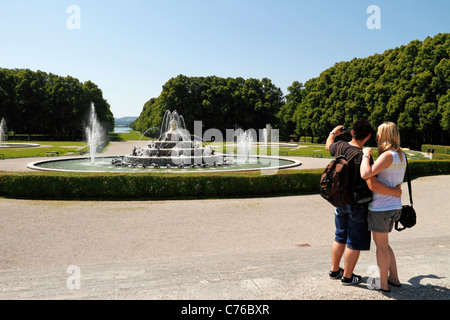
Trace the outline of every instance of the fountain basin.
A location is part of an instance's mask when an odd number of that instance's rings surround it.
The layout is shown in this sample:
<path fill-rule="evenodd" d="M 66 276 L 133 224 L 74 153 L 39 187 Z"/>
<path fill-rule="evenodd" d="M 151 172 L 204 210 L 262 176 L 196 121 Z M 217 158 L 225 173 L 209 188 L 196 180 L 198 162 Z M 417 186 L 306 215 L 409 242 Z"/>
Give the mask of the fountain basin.
<path fill-rule="evenodd" d="M 0 149 L 17 148 L 30 148 L 37 147 L 41 146 L 39 144 L 23 143 L 0 143 Z"/>
<path fill-rule="evenodd" d="M 90 157 L 81 157 L 39 161 L 28 164 L 27 168 L 43 171 L 72 172 L 138 172 L 142 173 L 149 172 L 190 173 L 201 172 L 220 172 L 243 171 L 268 170 L 277 170 L 295 167 L 301 165 L 300 161 L 275 157 L 263 156 L 252 156 L 245 161 L 243 157 L 235 156 L 224 156 L 225 161 L 231 162 L 226 165 L 204 165 L 206 164 L 186 166 L 180 168 L 176 166 L 159 165 L 154 168 L 151 163 L 148 167 L 140 164 L 134 165 L 118 166 L 113 164 L 114 161 L 122 161 L 125 156 L 108 156 L 106 157 L 97 157 L 93 164 Z"/>

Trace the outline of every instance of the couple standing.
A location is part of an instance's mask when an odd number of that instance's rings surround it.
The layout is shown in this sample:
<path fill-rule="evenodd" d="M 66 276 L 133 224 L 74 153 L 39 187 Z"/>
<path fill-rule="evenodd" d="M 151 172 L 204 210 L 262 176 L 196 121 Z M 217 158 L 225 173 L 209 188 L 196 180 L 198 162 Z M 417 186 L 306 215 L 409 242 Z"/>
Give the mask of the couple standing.
<path fill-rule="evenodd" d="M 378 159 L 374 162 L 372 158 L 372 148 L 362 148 L 372 135 L 372 126 L 367 120 L 361 120 L 354 123 L 351 131 L 352 139 L 349 143 L 342 141 L 335 142 L 335 138 L 346 131 L 343 126 L 338 126 L 331 131 L 326 142 L 326 148 L 332 156 L 349 155 L 356 150 L 362 150 L 363 154 L 359 172 L 355 168 L 355 158 L 349 162 L 349 181 L 354 181 L 352 175 L 359 174 L 358 179 L 364 179 L 373 194 L 372 202 L 368 205 L 359 208 L 351 204 L 344 207 L 336 207 L 335 212 L 336 235 L 332 248 L 332 261 L 329 276 L 333 279 L 341 279 L 342 284 L 347 285 L 356 284 L 362 282 L 362 277 L 353 273 L 361 251 L 370 250 L 371 232 L 377 248 L 376 252 L 377 262 L 380 273 L 380 291 L 389 292 L 389 285 L 400 287 L 394 252 L 389 244 L 388 235 L 392 230 L 394 224 L 400 217 L 402 205 L 401 200 L 401 185 L 403 181 L 406 168 L 406 157 L 400 147 L 400 136 L 397 126 L 391 122 L 386 122 L 378 127 L 376 138 L 378 146 Z M 345 264 L 343 269 L 339 266 L 343 255 Z M 337 145 L 341 145 L 339 155 Z"/>

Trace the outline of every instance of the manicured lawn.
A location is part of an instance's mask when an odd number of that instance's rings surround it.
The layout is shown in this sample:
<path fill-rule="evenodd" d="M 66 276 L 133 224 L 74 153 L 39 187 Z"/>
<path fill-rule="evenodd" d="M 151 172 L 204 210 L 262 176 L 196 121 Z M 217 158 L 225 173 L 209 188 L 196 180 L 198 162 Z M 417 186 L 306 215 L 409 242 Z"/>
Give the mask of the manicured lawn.
<path fill-rule="evenodd" d="M 0 149 L 0 153 L 6 158 L 34 157 L 38 157 L 45 156 L 47 152 L 57 152 L 61 155 L 68 155 L 77 154 L 80 152 L 88 150 L 87 143 L 83 141 L 32 141 L 31 143 L 40 145 L 40 147 L 30 148 L 22 148 Z M 30 141 L 14 141 L 14 143 L 30 143 Z"/>
<path fill-rule="evenodd" d="M 139 132 L 132 130 L 131 130 L 127 133 L 112 133 L 108 135 L 111 141 L 139 141 L 140 139 L 142 140 L 152 140 L 149 138 L 144 136 L 142 137 L 142 134 Z"/>

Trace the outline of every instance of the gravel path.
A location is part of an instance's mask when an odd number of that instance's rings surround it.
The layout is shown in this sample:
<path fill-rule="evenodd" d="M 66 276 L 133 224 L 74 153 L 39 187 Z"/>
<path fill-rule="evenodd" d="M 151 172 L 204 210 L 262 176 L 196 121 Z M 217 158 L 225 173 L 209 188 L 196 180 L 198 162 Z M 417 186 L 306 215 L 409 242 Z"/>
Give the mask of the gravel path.
<path fill-rule="evenodd" d="M 447 199 L 450 199 L 450 176 L 422 177 L 413 181 L 413 194 L 419 223 L 413 228 L 401 232 L 393 231 L 390 239 L 397 258 L 403 288 L 393 288 L 390 295 L 371 289 L 368 279 L 373 273 L 371 268 L 376 265 L 374 243 L 370 252 L 362 252 L 355 272 L 365 277 L 363 283 L 354 287 L 343 287 L 339 281 L 328 280 L 331 244 L 334 237 L 333 208 L 317 195 L 246 199 L 118 202 L 38 201 L 0 199 L 0 299 L 312 299 L 358 299 L 373 300 L 396 299 L 450 299 L 450 237 Z M 402 200 L 407 203 L 407 191 Z"/>

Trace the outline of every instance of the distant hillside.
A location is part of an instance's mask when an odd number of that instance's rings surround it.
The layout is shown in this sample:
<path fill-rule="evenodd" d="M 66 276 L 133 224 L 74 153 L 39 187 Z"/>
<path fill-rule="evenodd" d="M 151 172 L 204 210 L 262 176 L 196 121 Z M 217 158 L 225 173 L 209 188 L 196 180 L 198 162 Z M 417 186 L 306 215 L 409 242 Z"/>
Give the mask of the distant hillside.
<path fill-rule="evenodd" d="M 131 122 L 135 121 L 138 118 L 136 117 L 122 117 L 120 118 L 115 118 L 115 125 L 118 126 L 129 126 Z"/>

